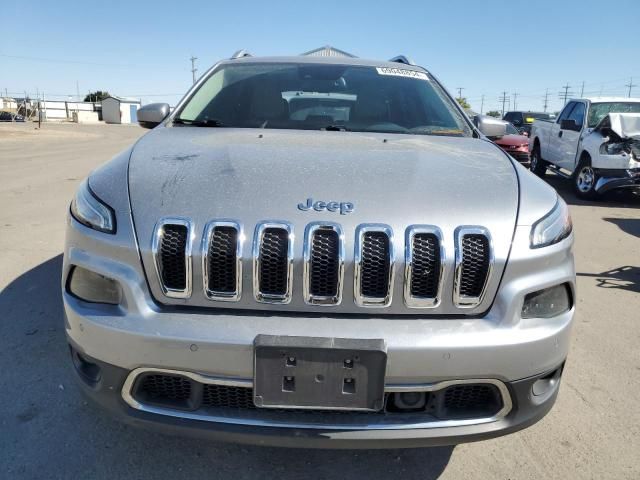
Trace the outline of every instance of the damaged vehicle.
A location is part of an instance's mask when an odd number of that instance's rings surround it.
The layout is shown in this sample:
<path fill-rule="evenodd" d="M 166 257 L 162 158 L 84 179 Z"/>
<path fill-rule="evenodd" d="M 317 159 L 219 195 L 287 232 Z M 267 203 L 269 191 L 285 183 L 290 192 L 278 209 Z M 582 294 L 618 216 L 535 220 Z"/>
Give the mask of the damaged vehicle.
<path fill-rule="evenodd" d="M 329 448 L 393 448 L 453 444 L 496 437 L 528 427 L 546 416 L 556 401 L 568 352 L 576 302 L 572 225 L 568 207 L 552 188 L 486 138 L 506 135 L 504 120 L 481 119 L 476 127 L 432 73 L 400 56 L 387 62 L 343 57 L 252 57 L 244 53 L 216 63 L 171 111 L 167 104 L 149 104 L 138 110 L 139 123 L 152 130 L 81 183 L 69 209 L 61 283 L 66 333 L 75 374 L 84 393 L 129 424 L 177 434 L 264 445 Z"/>
<path fill-rule="evenodd" d="M 585 199 L 593 199 L 606 192 L 616 189 L 632 189 L 640 192 L 640 99 L 612 97 L 572 100 L 567 104 L 555 121 L 535 120 L 529 141 L 531 150 L 531 170 L 539 176 L 543 176 L 548 169 L 572 181 L 576 196 Z"/>

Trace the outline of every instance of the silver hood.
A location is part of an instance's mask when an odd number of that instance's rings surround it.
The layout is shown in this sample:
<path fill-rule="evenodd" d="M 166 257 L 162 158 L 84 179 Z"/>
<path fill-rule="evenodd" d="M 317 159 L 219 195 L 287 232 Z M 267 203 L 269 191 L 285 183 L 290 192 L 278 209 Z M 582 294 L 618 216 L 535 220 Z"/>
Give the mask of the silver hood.
<path fill-rule="evenodd" d="M 133 149 L 129 170 L 129 190 L 135 228 L 145 270 L 154 296 L 160 303 L 229 308 L 373 314 L 371 310 L 355 305 L 353 299 L 353 269 L 354 231 L 360 223 L 383 223 L 392 227 L 395 252 L 395 281 L 391 306 L 377 309 L 379 314 L 475 314 L 483 312 L 491 305 L 508 256 L 518 211 L 518 180 L 513 164 L 495 145 L 480 139 L 410 135 L 339 132 L 178 127 L 158 127 L 142 138 Z M 303 232 L 307 224 L 320 221 L 340 223 L 345 235 L 345 272 L 343 301 L 339 306 L 311 306 L 304 303 L 302 296 L 302 278 Z M 252 289 L 251 242 L 256 224 L 265 219 L 291 222 L 294 234 L 293 300 L 287 305 L 260 304 L 254 300 Z M 406 227 L 417 224 L 435 225 L 442 230 L 446 261 L 441 306 L 427 311 L 408 309 L 403 302 L 404 237 Z M 244 228 L 242 298 L 236 303 L 210 301 L 204 296 L 200 246 L 205 224 L 212 219 L 234 219 Z M 163 294 L 156 276 L 151 248 L 155 224 L 162 217 L 187 217 L 193 224 L 193 293 L 189 299 L 166 298 Z M 477 307 L 462 312 L 452 304 L 455 228 L 466 225 L 486 227 L 492 236 L 495 262 L 484 299 Z M 343 215 L 339 212 L 300 210 L 297 205 L 308 200 L 348 202 L 354 205 L 353 212 Z"/>

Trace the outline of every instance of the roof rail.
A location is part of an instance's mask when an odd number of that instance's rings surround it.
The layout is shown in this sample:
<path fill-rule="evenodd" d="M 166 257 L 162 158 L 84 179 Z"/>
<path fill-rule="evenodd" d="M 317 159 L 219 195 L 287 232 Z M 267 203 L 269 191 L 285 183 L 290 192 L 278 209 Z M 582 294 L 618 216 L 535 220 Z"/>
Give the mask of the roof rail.
<path fill-rule="evenodd" d="M 244 49 L 241 49 L 237 51 L 231 56 L 231 59 L 236 59 L 246 57 L 252 57 L 252 56 L 249 52 Z"/>
<path fill-rule="evenodd" d="M 408 65 L 415 65 L 415 63 L 409 58 L 403 55 L 399 55 L 390 59 L 389 62 L 396 63 L 400 63 Z"/>

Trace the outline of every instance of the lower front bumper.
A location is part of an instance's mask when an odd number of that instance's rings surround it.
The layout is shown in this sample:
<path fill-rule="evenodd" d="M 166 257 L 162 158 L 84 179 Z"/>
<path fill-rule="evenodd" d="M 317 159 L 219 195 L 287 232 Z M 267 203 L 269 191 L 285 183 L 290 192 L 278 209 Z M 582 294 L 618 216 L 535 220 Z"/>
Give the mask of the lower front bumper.
<path fill-rule="evenodd" d="M 165 415 L 134 408 L 124 401 L 121 391 L 131 371 L 88 358 L 100 370 L 96 377 L 96 369 L 89 375 L 74 363 L 80 386 L 87 395 L 122 421 L 135 426 L 154 430 L 169 434 L 240 443 L 285 447 L 312 448 L 405 448 L 448 445 L 483 440 L 511 433 L 530 426 L 546 415 L 553 405 L 557 396 L 562 370 L 562 365 L 552 371 L 521 380 L 506 383 L 512 405 L 508 415 L 491 422 L 453 426 L 439 426 L 435 428 L 422 424 L 418 427 L 412 422 L 401 424 L 391 422 L 382 415 L 382 419 L 372 420 L 358 427 L 339 424 L 306 425 L 292 422 L 275 425 L 267 421 L 244 421 L 240 416 L 230 416 L 207 421 L 173 415 Z"/>
<path fill-rule="evenodd" d="M 631 171 L 632 170 L 622 171 L 624 175 L 617 175 L 621 171 L 614 171 L 616 175 L 611 175 L 612 171 L 608 170 L 601 170 L 597 173 L 602 176 L 598 180 L 595 188 L 597 192 L 601 194 L 614 189 L 636 189 L 640 190 L 640 171 L 635 170 Z"/>

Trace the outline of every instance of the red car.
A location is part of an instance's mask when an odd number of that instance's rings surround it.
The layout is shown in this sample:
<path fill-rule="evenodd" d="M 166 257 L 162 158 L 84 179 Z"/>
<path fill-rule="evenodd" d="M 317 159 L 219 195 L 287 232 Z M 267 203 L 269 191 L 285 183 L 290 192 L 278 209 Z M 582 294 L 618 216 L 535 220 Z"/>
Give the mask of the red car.
<path fill-rule="evenodd" d="M 528 136 L 522 135 L 518 131 L 510 122 L 506 127 L 507 134 L 501 137 L 499 137 L 490 139 L 508 153 L 519 162 L 525 165 L 529 165 L 530 161 L 528 140 Z"/>

